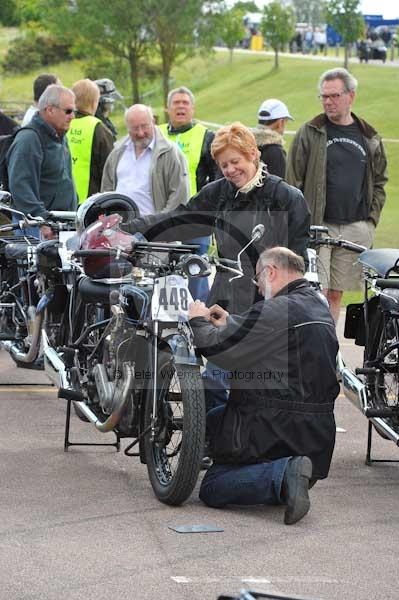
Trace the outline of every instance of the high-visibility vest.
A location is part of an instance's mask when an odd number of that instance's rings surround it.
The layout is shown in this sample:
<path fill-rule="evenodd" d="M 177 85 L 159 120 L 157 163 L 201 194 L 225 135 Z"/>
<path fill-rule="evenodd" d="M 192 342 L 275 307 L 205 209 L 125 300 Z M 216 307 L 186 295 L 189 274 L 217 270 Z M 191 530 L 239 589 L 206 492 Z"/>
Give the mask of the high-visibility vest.
<path fill-rule="evenodd" d="M 67 135 L 68 142 L 72 160 L 72 173 L 78 195 L 78 201 L 80 205 L 88 197 L 90 178 L 90 170 L 93 140 L 95 128 L 100 119 L 90 115 L 72 119 Z"/>
<path fill-rule="evenodd" d="M 207 130 L 202 124 L 196 123 L 193 127 L 182 133 L 170 133 L 168 130 L 168 124 L 165 123 L 159 126 L 160 129 L 165 137 L 171 141 L 176 142 L 184 154 L 188 163 L 190 182 L 190 196 L 191 196 L 197 193 L 196 171 L 201 157 L 201 151 L 205 135 Z"/>

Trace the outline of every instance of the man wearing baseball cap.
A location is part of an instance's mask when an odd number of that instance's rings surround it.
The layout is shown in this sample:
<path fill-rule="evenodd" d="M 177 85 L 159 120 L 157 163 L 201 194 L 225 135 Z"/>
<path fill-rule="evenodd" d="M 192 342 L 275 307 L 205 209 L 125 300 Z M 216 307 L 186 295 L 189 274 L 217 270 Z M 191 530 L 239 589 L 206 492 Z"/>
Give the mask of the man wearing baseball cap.
<path fill-rule="evenodd" d="M 261 153 L 261 159 L 266 165 L 268 172 L 283 178 L 285 177 L 286 161 L 286 153 L 283 147 L 284 142 L 283 137 L 284 132 L 287 121 L 293 119 L 288 110 L 287 106 L 281 101 L 277 99 L 268 99 L 263 102 L 259 108 L 258 113 L 258 126 L 252 129 L 256 139 L 258 147 Z"/>

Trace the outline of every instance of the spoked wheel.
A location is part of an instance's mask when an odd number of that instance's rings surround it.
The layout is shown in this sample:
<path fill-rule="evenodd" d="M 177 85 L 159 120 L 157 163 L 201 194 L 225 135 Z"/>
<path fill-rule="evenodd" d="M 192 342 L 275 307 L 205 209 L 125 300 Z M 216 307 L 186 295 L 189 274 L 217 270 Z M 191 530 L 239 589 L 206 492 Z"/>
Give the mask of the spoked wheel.
<path fill-rule="evenodd" d="M 199 366 L 176 365 L 172 362 L 163 362 L 158 371 L 157 398 L 157 416 L 154 422 L 152 418 L 153 406 L 152 390 L 150 390 L 146 400 L 145 415 L 145 430 L 153 424 L 153 431 L 149 430 L 145 437 L 145 453 L 149 477 L 155 494 L 161 502 L 171 505 L 180 505 L 190 496 L 197 482 L 203 451 L 205 435 L 205 402 Z"/>
<path fill-rule="evenodd" d="M 385 318 L 377 311 L 373 328 L 374 336 L 370 355 L 370 359 L 376 361 L 377 374 L 369 376 L 369 387 L 371 391 L 371 397 L 374 407 L 382 409 L 386 408 L 399 410 L 399 319 L 392 317 Z M 390 417 L 383 417 L 394 430 L 399 432 L 399 413 Z"/>

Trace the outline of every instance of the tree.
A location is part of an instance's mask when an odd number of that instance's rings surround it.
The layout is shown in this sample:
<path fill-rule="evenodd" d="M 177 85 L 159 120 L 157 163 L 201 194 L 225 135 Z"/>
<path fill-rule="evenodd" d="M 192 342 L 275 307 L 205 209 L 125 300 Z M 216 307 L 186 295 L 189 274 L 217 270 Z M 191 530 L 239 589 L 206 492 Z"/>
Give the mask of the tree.
<path fill-rule="evenodd" d="M 240 0 L 234 4 L 234 8 L 238 10 L 240 10 L 245 13 L 256 13 L 260 12 L 258 7 L 254 1 L 244 1 Z"/>
<path fill-rule="evenodd" d="M 295 35 L 295 26 L 296 22 L 294 12 L 291 7 L 284 8 L 279 1 L 275 0 L 264 8 L 263 15 L 260 26 L 261 32 L 265 39 L 275 52 L 275 69 L 279 66 L 278 54 L 282 47 Z"/>
<path fill-rule="evenodd" d="M 0 24 L 4 26 L 14 26 L 19 24 L 19 20 L 17 15 L 17 11 L 16 7 L 15 0 L 1 0 L 0 5 Z"/>
<path fill-rule="evenodd" d="M 197 48 L 208 50 L 214 45 L 216 33 L 213 20 L 215 8 L 220 0 L 209 2 L 202 0 L 160 0 L 146 0 L 145 4 L 147 12 L 146 24 L 150 30 L 160 54 L 162 66 L 162 82 L 164 106 L 166 106 L 169 87 L 170 75 L 172 68 L 178 59 L 192 55 Z"/>
<path fill-rule="evenodd" d="M 111 55 L 124 61 L 129 65 L 129 72 L 134 103 L 140 101 L 139 77 L 140 63 L 146 57 L 152 42 L 149 29 L 144 26 L 146 14 L 144 10 L 145 0 L 111 0 L 73 0 L 17 0 L 23 20 L 41 18 L 41 23 L 62 39 L 72 40 L 80 56 L 92 57 L 107 52 Z M 108 77 L 112 78 L 112 73 L 108 73 Z"/>
<path fill-rule="evenodd" d="M 292 3 L 294 10 L 297 22 L 306 23 L 313 26 L 317 26 L 323 23 L 325 18 L 326 0 L 292 0 Z"/>
<path fill-rule="evenodd" d="M 349 47 L 355 43 L 362 34 L 365 26 L 363 17 L 359 9 L 360 0 L 328 0 L 326 11 L 326 21 L 341 37 L 343 41 L 345 52 L 344 63 L 344 67 L 348 68 Z"/>
<path fill-rule="evenodd" d="M 230 51 L 230 62 L 232 64 L 234 48 L 246 37 L 246 29 L 243 22 L 244 13 L 242 10 L 234 8 L 228 10 L 221 15 L 219 33 L 220 37 Z"/>

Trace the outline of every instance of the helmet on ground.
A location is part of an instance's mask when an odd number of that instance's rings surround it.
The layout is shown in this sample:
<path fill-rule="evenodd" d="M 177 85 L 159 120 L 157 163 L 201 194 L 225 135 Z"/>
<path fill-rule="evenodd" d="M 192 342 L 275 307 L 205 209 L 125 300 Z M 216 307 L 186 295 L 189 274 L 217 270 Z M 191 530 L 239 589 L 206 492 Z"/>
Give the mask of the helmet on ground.
<path fill-rule="evenodd" d="M 120 225 L 122 221 L 122 217 L 116 213 L 108 216 L 102 215 L 85 229 L 80 236 L 80 249 L 85 250 L 97 250 L 118 249 L 126 252 L 131 250 L 136 237 L 121 230 Z M 85 273 L 89 277 L 97 279 L 112 278 L 119 278 L 131 272 L 132 264 L 122 257 L 117 258 L 113 253 L 107 256 L 91 256 L 83 258 L 83 265 Z"/>
<path fill-rule="evenodd" d="M 127 225 L 140 216 L 139 210 L 135 202 L 128 196 L 115 192 L 101 192 L 93 195 L 86 199 L 78 208 L 76 219 L 77 232 L 81 233 L 90 225 L 98 219 L 100 215 L 104 215 L 119 214 L 122 218 L 121 225 Z"/>

